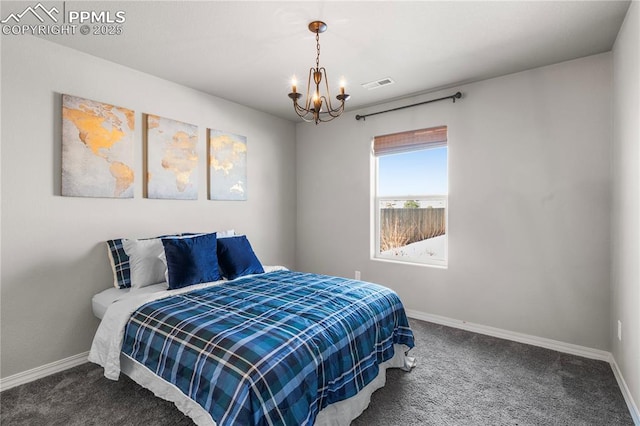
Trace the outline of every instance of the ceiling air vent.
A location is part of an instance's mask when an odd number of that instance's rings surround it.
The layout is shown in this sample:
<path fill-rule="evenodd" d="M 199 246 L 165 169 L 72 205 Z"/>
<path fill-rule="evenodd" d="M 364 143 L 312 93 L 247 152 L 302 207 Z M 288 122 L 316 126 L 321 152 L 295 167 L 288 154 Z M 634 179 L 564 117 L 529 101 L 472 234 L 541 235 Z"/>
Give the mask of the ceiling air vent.
<path fill-rule="evenodd" d="M 378 80 L 366 83 L 361 84 L 363 88 L 370 90 L 395 83 L 394 80 L 389 77 L 387 77 Z"/>

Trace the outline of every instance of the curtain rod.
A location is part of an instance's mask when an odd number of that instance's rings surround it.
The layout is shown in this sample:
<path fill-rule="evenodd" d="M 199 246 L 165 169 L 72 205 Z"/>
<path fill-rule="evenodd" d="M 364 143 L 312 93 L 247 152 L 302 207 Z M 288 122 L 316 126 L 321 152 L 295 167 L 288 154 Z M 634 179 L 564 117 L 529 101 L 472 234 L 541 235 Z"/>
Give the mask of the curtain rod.
<path fill-rule="evenodd" d="M 395 111 L 407 108 L 416 106 L 430 103 L 444 100 L 448 99 L 452 99 L 454 104 L 456 100 L 462 97 L 462 92 L 458 92 L 453 95 L 448 96 L 436 99 L 434 99 L 422 102 L 404 106 L 399 107 L 387 110 L 377 112 L 363 115 L 356 115 L 356 120 L 362 119 L 366 121 L 366 117 L 389 112 Z"/>

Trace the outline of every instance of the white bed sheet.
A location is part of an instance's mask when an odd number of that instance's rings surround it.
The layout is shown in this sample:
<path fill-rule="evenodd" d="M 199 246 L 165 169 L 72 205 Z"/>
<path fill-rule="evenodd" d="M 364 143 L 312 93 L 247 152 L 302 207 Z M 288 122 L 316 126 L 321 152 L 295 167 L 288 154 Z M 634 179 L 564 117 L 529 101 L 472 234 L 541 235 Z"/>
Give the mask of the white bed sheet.
<path fill-rule="evenodd" d="M 149 294 L 168 290 L 168 284 L 165 282 L 156 284 L 133 290 L 129 288 L 122 289 L 111 287 L 93 296 L 92 301 L 92 309 L 95 316 L 100 319 L 103 318 L 109 306 L 117 301 L 134 295 Z M 263 266 L 264 272 L 272 272 L 278 270 L 286 269 L 285 267 L 279 266 Z"/>
<path fill-rule="evenodd" d="M 165 282 L 156 284 L 138 289 L 132 291 L 130 288 L 121 289 L 113 287 L 107 289 L 93 296 L 92 301 L 92 307 L 94 315 L 98 318 L 102 319 L 108 307 L 115 302 L 129 296 L 133 292 L 136 294 L 148 294 L 161 291 L 166 291 L 168 288 L 168 284 Z"/>

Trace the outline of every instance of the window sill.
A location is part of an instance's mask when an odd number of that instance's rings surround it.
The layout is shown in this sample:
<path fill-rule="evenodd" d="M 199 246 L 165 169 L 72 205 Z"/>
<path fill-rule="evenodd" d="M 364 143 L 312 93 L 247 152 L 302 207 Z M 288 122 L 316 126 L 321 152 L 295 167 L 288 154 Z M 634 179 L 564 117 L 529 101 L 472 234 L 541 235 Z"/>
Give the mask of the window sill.
<path fill-rule="evenodd" d="M 386 263 L 390 263 L 411 266 L 426 267 L 430 268 L 443 269 L 445 270 L 448 269 L 448 264 L 429 263 L 415 262 L 406 261 L 391 259 L 389 259 L 372 256 L 370 259 L 374 261 Z"/>

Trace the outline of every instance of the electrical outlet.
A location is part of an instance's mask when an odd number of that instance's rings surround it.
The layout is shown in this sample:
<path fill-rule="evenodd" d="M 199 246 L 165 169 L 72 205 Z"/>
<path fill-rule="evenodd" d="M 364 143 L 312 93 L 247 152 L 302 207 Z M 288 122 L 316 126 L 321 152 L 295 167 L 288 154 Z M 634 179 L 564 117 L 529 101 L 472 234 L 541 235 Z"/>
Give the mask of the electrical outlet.
<path fill-rule="evenodd" d="M 617 323 L 617 335 L 619 340 L 621 341 L 622 339 L 622 324 L 620 320 L 618 320 Z"/>
<path fill-rule="evenodd" d="M 361 278 L 361 272 L 357 270 L 355 272 L 355 278 L 356 280 L 360 280 Z"/>

